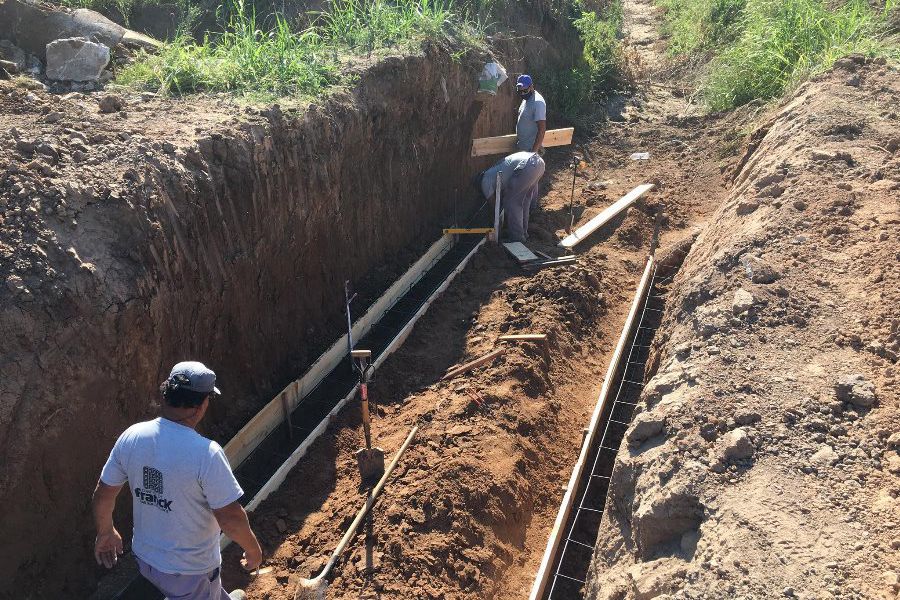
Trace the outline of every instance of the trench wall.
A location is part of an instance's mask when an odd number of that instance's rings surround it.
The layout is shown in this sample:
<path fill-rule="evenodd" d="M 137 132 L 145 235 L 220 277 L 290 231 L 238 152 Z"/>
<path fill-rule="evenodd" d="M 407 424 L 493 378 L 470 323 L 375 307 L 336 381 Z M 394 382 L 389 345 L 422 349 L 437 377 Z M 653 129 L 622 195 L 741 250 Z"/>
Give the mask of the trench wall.
<path fill-rule="evenodd" d="M 894 434 L 898 417 L 897 377 L 900 273 L 897 264 L 900 125 L 890 103 L 898 93 L 895 69 L 855 57 L 839 60 L 834 70 L 802 86 L 793 97 L 774 109 L 751 136 L 728 197 L 693 244 L 669 294 L 639 410 L 618 453 L 585 596 L 592 600 L 624 600 L 653 598 L 892 597 L 897 591 L 881 572 L 896 563 L 889 545 L 899 510 L 896 489 L 900 463 Z"/>
<path fill-rule="evenodd" d="M 212 407 L 203 431 L 223 443 L 289 380 L 295 378 L 341 333 L 344 279 L 384 289 L 392 282 L 371 275 L 387 263 L 399 273 L 458 216 L 463 217 L 480 202 L 468 185 L 476 166 L 468 158 L 471 137 L 512 132 L 516 104 L 509 87 L 490 103 L 475 102 L 476 78 L 486 56 L 454 58 L 448 50 L 431 47 L 414 56 L 388 57 L 362 72 L 356 86 L 297 113 L 274 107 L 198 135 L 198 141 L 148 156 L 140 168 L 129 170 L 127 194 L 79 205 L 77 229 L 54 224 L 56 237 L 40 251 L 57 274 L 47 293 L 26 300 L 0 290 L 0 336 L 3 346 L 0 370 L 0 499 L 5 507 L 0 517 L 0 597 L 54 598 L 87 596 L 102 571 L 93 565 L 89 499 L 103 462 L 116 437 L 129 424 L 155 415 L 158 385 L 174 362 L 193 357 L 214 367 L 225 396 Z M 510 70 L 568 64 L 577 48 L 577 37 L 550 20 L 541 26 L 561 42 L 529 55 L 510 41 L 505 49 L 517 51 L 503 58 Z M 130 537 L 122 494 L 119 508 L 124 537 Z"/>

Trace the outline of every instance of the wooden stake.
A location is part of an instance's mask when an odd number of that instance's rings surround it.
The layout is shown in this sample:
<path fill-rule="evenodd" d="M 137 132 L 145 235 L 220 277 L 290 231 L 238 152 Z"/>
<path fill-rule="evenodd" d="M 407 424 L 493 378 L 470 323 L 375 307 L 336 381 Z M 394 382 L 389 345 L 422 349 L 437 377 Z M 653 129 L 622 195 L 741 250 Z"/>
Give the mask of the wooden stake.
<path fill-rule="evenodd" d="M 534 342 L 540 344 L 543 356 L 547 367 L 549 367 L 551 358 L 550 355 L 549 341 L 546 334 L 513 334 L 509 335 L 503 335 L 498 337 L 498 341 L 513 342 Z"/>
<path fill-rule="evenodd" d="M 490 362 L 495 358 L 505 353 L 505 348 L 501 347 L 479 358 L 449 370 L 441 379 L 448 379 L 453 378 L 483 364 Z"/>

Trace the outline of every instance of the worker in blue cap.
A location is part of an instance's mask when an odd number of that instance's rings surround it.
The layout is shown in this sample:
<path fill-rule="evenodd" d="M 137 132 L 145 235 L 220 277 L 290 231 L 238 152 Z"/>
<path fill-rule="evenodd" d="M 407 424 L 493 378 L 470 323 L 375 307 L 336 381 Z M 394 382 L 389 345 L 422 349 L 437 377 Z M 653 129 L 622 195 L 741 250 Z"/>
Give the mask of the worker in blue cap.
<path fill-rule="evenodd" d="M 517 142 L 517 150 L 525 152 L 537 152 L 541 150 L 546 129 L 546 102 L 542 95 L 535 90 L 533 81 L 530 75 L 524 74 L 517 77 L 516 88 L 517 92 L 522 101 L 519 108 L 516 128 Z"/>
<path fill-rule="evenodd" d="M 220 395 L 214 372 L 199 361 L 184 361 L 175 365 L 160 389 L 163 401 L 159 418 L 131 425 L 117 440 L 103 469 L 92 500 L 96 528 L 95 557 L 98 563 L 112 569 L 123 551 L 123 541 L 112 521 L 117 496 L 126 483 L 132 500 L 134 519 L 132 550 L 142 575 L 168 598 L 186 600 L 243 600 L 247 597 L 242 589 L 227 593 L 222 589 L 220 542 L 222 532 L 244 549 L 243 567 L 248 570 L 257 569 L 262 561 L 262 550 L 239 500 L 244 492 L 233 475 L 229 461 L 220 445 L 195 431 L 208 409 L 212 397 Z"/>

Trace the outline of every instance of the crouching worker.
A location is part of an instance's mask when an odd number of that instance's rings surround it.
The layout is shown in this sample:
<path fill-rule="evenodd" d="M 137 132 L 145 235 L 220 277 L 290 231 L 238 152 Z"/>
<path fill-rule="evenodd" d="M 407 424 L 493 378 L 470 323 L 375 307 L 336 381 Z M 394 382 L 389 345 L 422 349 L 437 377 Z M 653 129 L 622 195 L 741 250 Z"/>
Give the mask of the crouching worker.
<path fill-rule="evenodd" d="M 244 493 L 235 478 L 221 446 L 197 433 L 195 429 L 206 413 L 211 396 L 221 394 L 215 386 L 216 374 L 199 362 L 182 362 L 175 365 L 160 389 L 164 400 L 159 418 L 130 426 L 117 440 L 103 469 L 92 500 L 96 528 L 95 555 L 97 562 L 111 568 L 122 553 L 122 540 L 113 523 L 113 511 L 117 495 L 127 481 L 133 503 L 134 523 L 133 548 L 141 573 L 168 598 L 191 600 L 232 600 L 245 598 L 244 591 L 237 590 L 229 594 L 222 590 L 221 576 L 220 533 L 224 533 L 244 550 L 243 567 L 248 570 L 256 569 L 262 562 L 262 551 L 243 508 L 237 501 Z"/>
<path fill-rule="evenodd" d="M 540 179 L 545 172 L 545 162 L 536 152 L 516 152 L 506 157 L 489 169 L 476 176 L 476 180 L 484 197 L 490 200 L 495 195 L 497 174 L 501 172 L 501 207 L 505 212 L 505 218 L 508 242 L 526 242 L 528 235 L 529 215 L 532 202 L 536 201 Z"/>

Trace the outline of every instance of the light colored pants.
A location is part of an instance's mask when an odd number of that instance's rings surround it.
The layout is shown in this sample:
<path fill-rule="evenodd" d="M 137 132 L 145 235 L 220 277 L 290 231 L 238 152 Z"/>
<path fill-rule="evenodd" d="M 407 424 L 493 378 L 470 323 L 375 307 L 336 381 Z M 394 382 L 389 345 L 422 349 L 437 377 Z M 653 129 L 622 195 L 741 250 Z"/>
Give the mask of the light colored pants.
<path fill-rule="evenodd" d="M 141 574 L 166 596 L 167 600 L 231 600 L 229 596 L 222 587 L 219 567 L 208 574 L 196 575 L 184 575 L 163 573 L 136 557 Z"/>
<path fill-rule="evenodd" d="M 501 189 L 502 204 L 505 214 L 505 218 L 509 241 L 525 242 L 527 235 L 531 206 L 537 199 L 539 181 L 545 170 L 545 163 L 539 155 L 535 154 L 529 159 L 524 168 L 514 172 L 505 189 Z"/>

